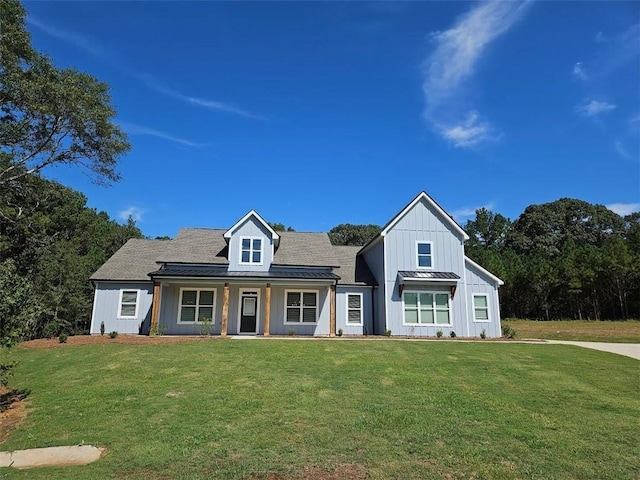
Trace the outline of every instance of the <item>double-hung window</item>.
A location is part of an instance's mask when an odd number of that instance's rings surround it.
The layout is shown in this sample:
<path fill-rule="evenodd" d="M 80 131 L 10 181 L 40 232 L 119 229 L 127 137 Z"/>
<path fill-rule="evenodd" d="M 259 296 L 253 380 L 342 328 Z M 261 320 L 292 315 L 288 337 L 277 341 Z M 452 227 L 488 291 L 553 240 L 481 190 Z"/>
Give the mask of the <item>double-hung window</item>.
<path fill-rule="evenodd" d="M 285 323 L 306 324 L 317 323 L 318 307 L 318 291 L 302 291 L 286 290 Z"/>
<path fill-rule="evenodd" d="M 488 295 L 484 294 L 473 294 L 474 314 L 474 321 L 479 322 L 486 322 L 490 321 L 489 316 Z"/>
<path fill-rule="evenodd" d="M 363 295 L 360 293 L 348 293 L 347 296 L 347 324 L 352 325 L 362 325 L 363 321 L 363 304 L 362 306 Z"/>
<path fill-rule="evenodd" d="M 253 264 L 257 265 L 262 264 L 262 238 L 242 237 L 240 241 L 241 241 L 241 253 L 240 264 Z"/>
<path fill-rule="evenodd" d="M 432 242 L 427 242 L 417 241 L 416 244 L 416 249 L 417 261 L 416 259 L 417 268 L 422 269 L 433 268 L 432 253 Z"/>
<path fill-rule="evenodd" d="M 179 314 L 178 319 L 178 323 L 196 323 L 204 321 L 214 321 L 215 295 L 215 290 L 211 289 L 188 289 L 181 289 Z"/>
<path fill-rule="evenodd" d="M 120 300 L 119 313 L 118 318 L 137 318 L 138 298 L 139 290 L 120 290 Z"/>
<path fill-rule="evenodd" d="M 415 291 L 403 291 L 404 323 L 413 325 L 418 324 L 434 324 L 447 325 L 451 324 L 451 318 L 450 295 L 447 293 Z"/>

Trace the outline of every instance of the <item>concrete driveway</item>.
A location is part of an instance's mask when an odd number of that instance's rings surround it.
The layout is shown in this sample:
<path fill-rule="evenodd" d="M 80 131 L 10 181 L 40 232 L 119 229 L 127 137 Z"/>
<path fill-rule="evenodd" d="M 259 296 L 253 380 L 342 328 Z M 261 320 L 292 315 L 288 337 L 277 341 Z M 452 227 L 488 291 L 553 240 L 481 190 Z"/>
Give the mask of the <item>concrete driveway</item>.
<path fill-rule="evenodd" d="M 545 340 L 547 343 L 573 345 L 621 355 L 640 360 L 640 344 L 616 343 L 588 342 L 576 341 Z"/>

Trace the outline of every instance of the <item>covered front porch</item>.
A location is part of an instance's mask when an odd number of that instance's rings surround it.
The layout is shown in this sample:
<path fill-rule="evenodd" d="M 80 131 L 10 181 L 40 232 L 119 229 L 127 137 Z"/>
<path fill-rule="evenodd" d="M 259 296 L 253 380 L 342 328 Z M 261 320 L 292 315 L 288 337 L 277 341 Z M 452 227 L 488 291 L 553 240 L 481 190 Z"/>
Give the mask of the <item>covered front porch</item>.
<path fill-rule="evenodd" d="M 150 331 L 171 335 L 196 335 L 207 333 L 224 337 L 231 335 L 286 335 L 292 332 L 297 335 L 324 336 L 336 336 L 336 283 L 339 277 L 325 269 L 273 269 L 268 272 L 229 272 L 222 266 L 203 267 L 165 267 L 151 274 L 154 284 Z"/>

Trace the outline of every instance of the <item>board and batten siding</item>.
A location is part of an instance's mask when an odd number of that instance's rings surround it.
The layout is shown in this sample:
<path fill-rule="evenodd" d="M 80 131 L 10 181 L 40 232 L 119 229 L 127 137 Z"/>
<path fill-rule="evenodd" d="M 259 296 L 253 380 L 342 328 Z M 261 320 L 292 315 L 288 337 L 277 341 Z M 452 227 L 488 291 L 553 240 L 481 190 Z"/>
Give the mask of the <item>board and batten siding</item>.
<path fill-rule="evenodd" d="M 378 242 L 362 254 L 378 285 L 372 290 L 373 300 L 373 328 L 372 333 L 379 335 L 383 334 L 386 328 L 385 323 L 385 291 L 384 286 L 385 282 L 384 263 L 384 239 Z"/>
<path fill-rule="evenodd" d="M 499 305 L 499 296 L 498 287 L 494 281 L 488 278 L 485 274 L 470 263 L 465 262 L 466 266 L 465 279 L 466 277 L 469 312 L 469 321 L 471 330 L 469 336 L 478 338 L 484 329 L 487 338 L 497 338 L 501 336 L 501 325 Z M 489 322 L 478 322 L 474 321 L 474 309 L 473 294 L 486 294 L 488 298 L 489 318 Z"/>
<path fill-rule="evenodd" d="M 460 232 L 453 229 L 448 220 L 444 218 L 423 199 L 418 202 L 397 221 L 387 233 L 384 239 L 385 246 L 386 268 L 385 278 L 387 307 L 387 328 L 395 335 L 410 335 L 435 336 L 438 329 L 447 336 L 452 329 L 459 336 L 468 336 L 469 332 L 467 313 L 467 307 L 464 296 L 464 239 Z M 423 270 L 418 268 L 416 245 L 418 241 L 432 242 L 432 268 L 427 270 L 456 273 L 461 277 L 456 294 L 451 302 L 452 326 L 431 325 L 409 326 L 403 325 L 403 304 L 398 281 L 398 271 L 403 270 L 410 271 Z M 406 285 L 404 290 L 449 291 L 451 286 L 433 282 L 416 287 Z"/>
<path fill-rule="evenodd" d="M 269 231 L 258 221 L 251 215 L 246 221 L 233 232 L 229 241 L 229 271 L 268 271 L 273 260 L 273 240 Z M 241 246 L 241 237 L 262 238 L 262 261 L 261 265 L 253 264 L 240 264 Z"/>
<path fill-rule="evenodd" d="M 148 333 L 149 329 L 153 296 L 153 286 L 152 282 L 134 283 L 97 282 L 95 286 L 94 302 L 90 332 L 92 334 L 99 334 L 102 321 L 106 333 L 114 331 L 124 334 L 131 334 Z M 119 318 L 120 308 L 120 296 L 122 290 L 133 290 L 138 291 L 138 297 L 137 314 L 135 318 Z"/>
<path fill-rule="evenodd" d="M 347 286 L 342 286 L 338 285 L 336 288 L 336 331 L 342 329 L 344 335 L 361 335 L 373 333 L 372 304 L 372 289 L 367 287 Z M 360 294 L 362 297 L 362 314 L 363 320 L 362 325 L 351 324 L 347 323 L 347 294 Z"/>
<path fill-rule="evenodd" d="M 329 295 L 327 286 L 271 285 L 271 300 L 270 333 L 274 335 L 287 335 L 290 328 L 297 335 L 329 335 Z M 163 326 L 164 333 L 168 335 L 201 335 L 201 324 L 181 324 L 177 322 L 179 312 L 180 292 L 181 288 L 192 289 L 212 289 L 216 291 L 213 323 L 211 331 L 211 335 L 219 335 L 221 331 L 224 285 L 220 283 L 211 284 L 200 283 L 166 284 L 162 286 L 161 305 L 159 324 Z M 295 325 L 285 324 L 285 290 L 309 290 L 318 291 L 318 323 L 313 325 Z M 229 289 L 229 297 L 227 331 L 228 335 L 238 335 L 239 322 L 240 290 L 254 290 L 258 292 L 257 319 L 257 334 L 264 334 L 264 317 L 265 285 L 239 284 L 230 284 Z"/>

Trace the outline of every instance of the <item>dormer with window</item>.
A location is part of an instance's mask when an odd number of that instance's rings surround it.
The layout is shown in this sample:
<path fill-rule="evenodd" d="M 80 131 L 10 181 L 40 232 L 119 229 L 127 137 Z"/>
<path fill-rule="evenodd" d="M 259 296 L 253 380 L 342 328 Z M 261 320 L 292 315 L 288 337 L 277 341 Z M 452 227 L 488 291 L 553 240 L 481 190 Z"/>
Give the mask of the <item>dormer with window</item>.
<path fill-rule="evenodd" d="M 228 246 L 229 271 L 268 271 L 272 263 L 274 252 L 280 242 L 280 237 L 253 209 L 223 234 Z"/>

